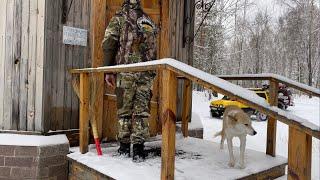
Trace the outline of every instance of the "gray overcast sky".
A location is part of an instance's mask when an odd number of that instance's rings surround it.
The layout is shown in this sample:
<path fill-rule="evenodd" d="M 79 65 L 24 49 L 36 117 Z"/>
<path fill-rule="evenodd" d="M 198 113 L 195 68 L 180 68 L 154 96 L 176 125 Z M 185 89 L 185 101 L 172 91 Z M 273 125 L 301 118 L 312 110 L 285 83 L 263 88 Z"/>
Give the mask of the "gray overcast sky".
<path fill-rule="evenodd" d="M 263 11 L 267 11 L 271 18 L 272 18 L 273 22 L 276 22 L 278 18 L 286 12 L 288 7 L 284 6 L 286 5 L 280 5 L 282 4 L 278 3 L 278 0 L 248 0 L 253 3 L 257 5 L 253 7 L 252 8 L 250 12 L 249 10 L 249 14 L 248 14 L 250 18 L 254 18 L 255 14 L 259 11 L 258 10 L 265 12 Z M 315 0 L 315 5 L 319 7 L 320 1 L 320 0 Z"/>

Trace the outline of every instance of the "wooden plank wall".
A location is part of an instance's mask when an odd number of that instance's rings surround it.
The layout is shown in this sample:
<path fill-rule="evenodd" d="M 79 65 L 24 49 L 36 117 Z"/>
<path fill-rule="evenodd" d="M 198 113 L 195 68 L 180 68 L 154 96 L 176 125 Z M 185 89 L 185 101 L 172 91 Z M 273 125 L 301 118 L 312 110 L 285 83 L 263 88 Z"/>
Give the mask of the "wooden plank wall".
<path fill-rule="evenodd" d="M 75 1 L 67 0 L 3 0 L 3 4 L 0 8 L 0 116 L 0 130 L 18 130 L 39 131 L 79 129 L 79 104 L 78 99 L 73 91 L 71 84 L 72 78 L 67 69 L 91 67 L 93 65 L 91 61 L 89 32 L 88 35 L 88 47 L 65 45 L 62 42 L 62 30 L 64 25 L 86 29 L 90 32 L 90 24 L 91 6 L 92 0 L 79 0 Z M 170 23 L 160 25 L 161 11 L 161 3 L 157 0 L 144 0 L 142 2 L 144 9 L 162 29 L 168 28 L 168 25 L 173 27 L 168 34 L 172 42 L 170 55 L 165 55 L 161 46 L 158 46 L 158 55 L 162 57 L 172 57 L 188 63 L 192 63 L 192 45 L 183 46 L 183 29 L 188 33 L 193 34 L 193 28 L 184 27 L 185 21 L 183 17 L 185 1 L 180 1 L 176 0 L 170 1 L 170 15 L 176 17 L 175 19 L 170 19 Z M 122 4 L 122 0 L 107 0 L 107 22 L 115 12 Z M 157 114 L 158 104 L 157 89 L 158 85 L 155 85 L 155 90 L 152 104 L 154 117 L 154 122 L 158 121 Z M 62 20 L 63 8 L 67 11 L 66 23 L 62 24 Z M 154 129 L 152 134 L 156 134 L 158 126 L 155 122 L 150 124 Z M 192 14 L 194 8 L 188 8 L 188 13 Z M 161 33 L 158 40 L 160 45 L 161 37 Z M 114 98 L 106 98 L 114 102 Z M 114 107 L 114 105 L 106 103 L 110 107 Z M 111 115 L 105 114 L 104 117 L 110 117 Z M 67 2 L 64 7 L 63 2 Z"/>
<path fill-rule="evenodd" d="M 70 6 L 71 0 L 47 0 L 46 7 L 47 12 L 46 15 L 46 49 L 45 54 L 44 99 L 43 103 L 45 124 L 45 131 L 52 130 L 56 130 L 79 129 L 79 102 L 77 97 L 72 88 L 72 77 L 68 72 L 69 69 L 91 67 L 91 61 L 89 43 L 90 21 L 91 0 L 74 0 Z M 63 44 L 62 39 L 63 27 L 64 25 L 88 30 L 88 47 L 68 45 Z M 63 7 L 66 11 L 71 10 L 67 14 L 66 23 L 62 24 Z M 67 2 L 66 3 L 64 8 L 63 5 L 63 1 Z"/>
<path fill-rule="evenodd" d="M 0 28 L 1 40 L 0 47 L 1 51 L 0 58 L 0 111 L 0 130 L 21 130 L 42 131 L 43 127 L 42 100 L 42 90 L 43 82 L 42 78 L 43 68 L 43 61 L 44 27 L 43 20 L 45 12 L 44 4 L 44 0 L 4 0 L 0 9 Z"/>
<path fill-rule="evenodd" d="M 187 0 L 183 1 L 179 0 L 170 0 L 169 3 L 169 12 L 170 20 L 169 24 L 170 28 L 169 38 L 171 43 L 171 47 L 170 58 L 176 59 L 189 65 L 193 65 L 193 43 L 189 42 L 194 35 L 194 8 L 195 0 Z M 184 86 L 184 80 L 178 80 L 177 114 L 177 118 L 179 122 L 182 118 L 182 112 L 184 99 L 187 96 L 183 96 Z M 188 96 L 192 96 L 192 91 L 187 91 L 189 92 Z M 191 110 L 191 104 L 190 106 L 190 112 Z M 190 118 L 192 116 L 187 116 Z"/>
<path fill-rule="evenodd" d="M 4 0 L 3 3 L 5 5 L 0 6 L 0 129 L 3 129 L 4 127 L 4 115 L 4 84 L 5 72 L 4 68 L 5 50 L 5 39 L 6 33 L 5 29 L 6 25 L 6 8 L 7 0 Z"/>

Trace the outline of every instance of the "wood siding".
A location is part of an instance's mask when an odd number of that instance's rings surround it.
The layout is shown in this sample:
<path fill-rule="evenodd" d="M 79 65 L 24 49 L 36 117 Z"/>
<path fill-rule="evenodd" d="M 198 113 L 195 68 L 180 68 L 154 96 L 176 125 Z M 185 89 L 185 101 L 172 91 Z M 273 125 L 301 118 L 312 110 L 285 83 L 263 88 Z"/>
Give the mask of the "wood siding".
<path fill-rule="evenodd" d="M 47 10 L 45 23 L 47 36 L 46 37 L 45 66 L 44 85 L 45 83 L 44 90 L 45 94 L 43 103 L 44 109 L 45 131 L 52 130 L 60 130 L 75 129 L 79 128 L 79 102 L 77 97 L 72 88 L 72 77 L 68 72 L 69 69 L 76 68 L 91 67 L 91 63 L 89 43 L 90 21 L 91 0 L 76 0 L 71 4 L 72 1 L 65 1 L 67 4 L 63 4 L 64 0 L 46 0 L 46 8 Z M 88 30 L 88 47 L 69 45 L 63 44 L 63 26 L 69 26 Z M 66 16 L 66 23 L 62 25 L 62 17 L 65 8 Z M 69 7 L 70 9 L 68 14 Z"/>
<path fill-rule="evenodd" d="M 42 100 L 43 88 L 43 61 L 44 39 L 44 27 L 43 20 L 45 13 L 44 1 L 40 0 L 3 0 L 0 9 L 0 50 L 0 130 L 19 130 L 42 131 L 43 127 Z"/>
<path fill-rule="evenodd" d="M 195 12 L 194 10 L 195 0 L 183 0 L 185 1 L 177 0 L 168 0 L 169 8 L 169 19 L 168 26 L 170 27 L 169 31 L 170 51 L 169 53 L 171 58 L 178 60 L 185 63 L 189 65 L 193 65 L 193 44 L 192 40 L 194 35 L 194 16 Z M 191 121 L 192 95 L 192 86 L 188 86 L 189 90 L 184 89 L 186 83 L 190 83 L 183 80 L 182 78 L 178 80 L 177 115 L 177 120 L 181 122 L 183 115 L 183 107 L 187 104 L 183 104 L 184 101 L 186 101 L 186 98 L 190 98 L 190 105 L 187 105 L 189 110 L 184 112 L 190 115 L 186 116 L 187 121 Z M 185 94 L 184 91 L 188 92 L 188 94 Z M 163 23 L 162 26 L 166 26 Z"/>
<path fill-rule="evenodd" d="M 92 55 L 91 48 L 93 44 L 92 35 L 90 30 L 92 25 L 90 21 L 93 0 L 2 0 L 3 4 L 0 8 L 0 130 L 38 131 L 43 132 L 73 129 L 79 129 L 79 101 L 72 87 L 72 76 L 68 73 L 68 69 L 83 68 L 95 66 L 97 62 L 92 62 Z M 193 35 L 193 23 L 185 24 L 185 13 L 193 19 L 193 8 L 189 8 L 185 11 L 185 2 L 193 7 L 194 0 L 181 1 L 177 0 L 170 1 L 162 0 L 141 0 L 144 11 L 158 24 L 160 31 L 158 39 L 158 58 L 173 57 L 189 64 L 192 64 L 192 45 L 183 44 L 184 37 Z M 116 97 L 105 95 L 104 102 L 105 109 L 103 116 L 103 137 L 115 137 L 116 125 Z M 64 25 L 88 30 L 88 47 L 68 45 L 63 44 L 62 39 Z M 159 79 L 157 79 L 154 86 L 154 96 L 152 100 L 151 134 L 156 135 L 161 126 L 158 120 L 158 94 Z M 106 0 L 106 13 L 101 15 L 106 18 L 106 25 L 124 0 Z M 63 13 L 67 14 L 65 25 L 62 22 Z M 170 17 L 163 14 L 164 8 L 170 12 Z M 106 94 L 113 94 L 111 90 L 106 90 Z M 170 53 L 168 53 L 165 49 L 170 49 Z M 169 5 L 163 7 L 165 2 Z M 171 43 L 167 42 L 169 37 Z"/>

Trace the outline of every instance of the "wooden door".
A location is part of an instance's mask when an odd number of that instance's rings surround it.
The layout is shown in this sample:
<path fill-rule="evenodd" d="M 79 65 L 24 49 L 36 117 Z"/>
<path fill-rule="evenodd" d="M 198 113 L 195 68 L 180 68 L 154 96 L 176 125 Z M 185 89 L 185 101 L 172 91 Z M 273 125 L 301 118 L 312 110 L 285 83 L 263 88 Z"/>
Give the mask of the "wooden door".
<path fill-rule="evenodd" d="M 116 110 L 117 112 L 116 103 L 116 97 L 113 90 L 106 88 L 106 94 L 104 100 L 104 110 L 105 108 L 104 114 L 103 133 L 103 137 L 107 138 L 107 140 L 115 140 L 118 131 L 117 126 L 117 119 Z M 158 86 L 159 82 L 157 77 L 154 83 L 153 91 L 153 95 L 151 105 L 151 116 L 149 121 L 150 127 L 150 132 L 151 136 L 156 136 L 160 129 L 158 121 Z M 160 27 L 160 0 L 142 0 L 142 5 L 144 12 L 148 14 L 156 24 Z M 106 24 L 108 24 L 110 20 L 114 15 L 116 11 L 120 9 L 123 2 L 123 0 L 107 0 L 107 9 Z M 158 58 L 160 53 L 160 41 L 158 35 Z"/>

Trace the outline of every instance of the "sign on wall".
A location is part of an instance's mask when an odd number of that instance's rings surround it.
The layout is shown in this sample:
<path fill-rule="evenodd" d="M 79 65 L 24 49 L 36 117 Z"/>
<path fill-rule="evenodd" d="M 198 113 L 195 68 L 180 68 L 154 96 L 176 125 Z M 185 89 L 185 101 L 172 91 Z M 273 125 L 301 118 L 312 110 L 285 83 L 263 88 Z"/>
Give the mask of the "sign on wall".
<path fill-rule="evenodd" d="M 63 26 L 63 43 L 65 44 L 74 45 L 83 46 L 87 46 L 87 39 L 88 31 L 84 29 L 76 28 L 67 26 Z"/>

